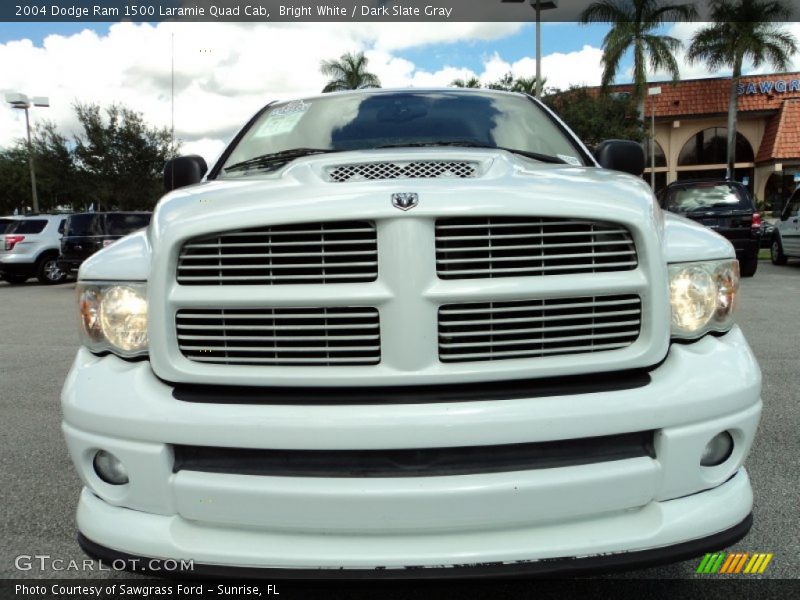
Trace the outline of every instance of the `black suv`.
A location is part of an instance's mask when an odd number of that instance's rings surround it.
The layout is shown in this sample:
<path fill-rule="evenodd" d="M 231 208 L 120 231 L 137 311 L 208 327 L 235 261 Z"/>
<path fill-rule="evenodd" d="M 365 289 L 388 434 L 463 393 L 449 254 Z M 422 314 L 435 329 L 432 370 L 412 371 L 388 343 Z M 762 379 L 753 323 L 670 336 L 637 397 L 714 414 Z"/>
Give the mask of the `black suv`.
<path fill-rule="evenodd" d="M 61 253 L 58 264 L 61 269 L 67 273 L 77 270 L 84 260 L 99 250 L 119 239 L 133 232 L 148 226 L 151 216 L 150 212 L 94 212 L 71 215 L 67 221 L 65 230 L 61 243 Z"/>
<path fill-rule="evenodd" d="M 761 221 L 760 215 L 756 210 L 753 199 L 747 188 L 739 182 L 716 179 L 686 180 L 671 183 L 658 194 L 659 205 L 666 210 L 696 221 L 714 230 L 726 238 L 733 244 L 743 277 L 752 277 L 757 271 Z"/>

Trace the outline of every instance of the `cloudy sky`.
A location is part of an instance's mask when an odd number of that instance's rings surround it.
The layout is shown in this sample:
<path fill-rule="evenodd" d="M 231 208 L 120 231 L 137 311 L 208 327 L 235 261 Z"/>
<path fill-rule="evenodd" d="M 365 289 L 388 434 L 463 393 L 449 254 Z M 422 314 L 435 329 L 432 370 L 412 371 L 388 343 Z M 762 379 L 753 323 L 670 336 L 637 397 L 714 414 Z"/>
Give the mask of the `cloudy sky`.
<path fill-rule="evenodd" d="M 76 101 L 106 104 L 118 101 L 142 113 L 153 125 L 170 126 L 171 45 L 174 35 L 175 89 L 175 129 L 184 153 L 198 153 L 212 161 L 248 117 L 269 101 L 318 93 L 326 81 L 319 72 L 319 60 L 337 57 L 346 51 L 363 50 L 384 87 L 432 86 L 446 85 L 455 78 L 477 76 L 484 81 L 494 81 L 510 70 L 520 77 L 535 74 L 533 25 L 520 23 L 367 23 L 357 24 L 307 23 L 266 24 L 252 23 L 69 24 L 63 23 L 19 24 L 0 23 L 0 93 L 11 91 L 50 96 L 51 107 L 32 111 L 33 120 L 51 118 L 68 134 L 78 130 L 71 105 Z M 607 25 L 584 26 L 570 23 L 543 23 L 543 70 L 548 86 L 563 88 L 573 84 L 599 84 L 601 44 Z M 4 103 L 0 109 L 0 147 L 25 134 L 24 116 Z M 729 73 L 709 73 L 702 65 L 688 66 L 680 59 L 683 78 L 705 77 Z M 668 25 L 667 30 L 680 39 L 689 39 L 699 24 Z M 618 81 L 629 81 L 631 59 L 627 58 Z M 788 24 L 800 38 L 800 23 Z M 795 58 L 793 68 L 800 70 L 800 56 Z"/>

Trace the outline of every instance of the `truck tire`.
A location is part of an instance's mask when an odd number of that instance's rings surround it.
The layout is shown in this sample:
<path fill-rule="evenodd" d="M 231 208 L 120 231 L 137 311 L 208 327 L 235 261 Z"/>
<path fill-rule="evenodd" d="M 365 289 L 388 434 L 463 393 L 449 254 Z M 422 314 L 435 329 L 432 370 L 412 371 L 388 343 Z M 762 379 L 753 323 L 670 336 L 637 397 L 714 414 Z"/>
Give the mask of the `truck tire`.
<path fill-rule="evenodd" d="M 10 284 L 18 285 L 24 283 L 29 279 L 29 275 L 12 274 L 6 273 L 2 275 L 2 279 L 3 279 Z"/>
<path fill-rule="evenodd" d="M 772 264 L 777 265 L 786 265 L 788 258 L 783 252 L 782 246 L 779 236 L 774 236 L 770 248 L 770 252 L 771 260 Z"/>
<path fill-rule="evenodd" d="M 740 273 L 742 277 L 752 277 L 755 275 L 758 265 L 758 254 L 754 254 L 743 259 L 740 264 Z"/>
<path fill-rule="evenodd" d="M 40 283 L 47 285 L 59 284 L 65 280 L 67 275 L 58 265 L 58 256 L 50 254 L 41 258 L 37 264 L 37 277 Z"/>

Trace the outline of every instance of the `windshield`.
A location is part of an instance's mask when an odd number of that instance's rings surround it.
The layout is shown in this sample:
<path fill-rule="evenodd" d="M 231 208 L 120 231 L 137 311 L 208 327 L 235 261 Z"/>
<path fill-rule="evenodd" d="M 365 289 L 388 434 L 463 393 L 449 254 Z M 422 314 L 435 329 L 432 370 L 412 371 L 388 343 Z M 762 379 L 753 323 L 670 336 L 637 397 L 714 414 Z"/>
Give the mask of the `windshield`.
<path fill-rule="evenodd" d="M 337 95 L 274 104 L 257 119 L 241 139 L 223 165 L 223 176 L 239 176 L 253 171 L 237 169 L 225 170 L 256 157 L 299 149 L 315 151 L 339 151 L 443 144 L 484 146 L 552 156 L 559 162 L 584 166 L 582 153 L 552 119 L 536 104 L 524 96 L 471 91 L 467 92 L 454 90 L 431 92 L 385 92 Z M 274 168 L 274 164 L 259 163 L 258 168 Z M 287 156 L 278 166 L 293 158 Z"/>
<path fill-rule="evenodd" d="M 67 226 L 67 236 L 123 236 L 145 227 L 149 224 L 151 213 L 88 213 L 84 214 L 73 215 L 69 218 Z"/>
<path fill-rule="evenodd" d="M 684 213 L 707 209 L 750 209 L 749 201 L 745 193 L 737 186 L 725 183 L 700 183 L 687 186 L 676 186 L 667 191 L 665 207 L 669 212 Z"/>
<path fill-rule="evenodd" d="M 88 214 L 71 215 L 67 221 L 66 236 L 87 236 L 102 235 L 102 215 L 94 213 Z"/>
<path fill-rule="evenodd" d="M 108 235 L 117 236 L 123 236 L 145 227 L 149 224 L 150 218 L 150 213 L 111 213 L 106 216 L 106 231 Z"/>

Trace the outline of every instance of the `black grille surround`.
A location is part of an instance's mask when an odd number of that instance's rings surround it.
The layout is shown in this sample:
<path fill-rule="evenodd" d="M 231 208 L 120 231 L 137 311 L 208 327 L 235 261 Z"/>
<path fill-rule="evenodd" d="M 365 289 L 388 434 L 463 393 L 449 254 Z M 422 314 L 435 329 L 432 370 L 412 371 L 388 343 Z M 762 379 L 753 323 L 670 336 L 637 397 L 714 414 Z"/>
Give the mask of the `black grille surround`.
<path fill-rule="evenodd" d="M 379 318 L 377 309 L 368 307 L 335 307 L 329 308 L 180 309 L 176 315 L 177 344 L 182 354 L 191 361 L 214 364 L 258 366 L 346 366 L 379 364 L 381 355 Z"/>
<path fill-rule="evenodd" d="M 194 384 L 175 384 L 172 390 L 172 397 L 177 401 L 206 404 L 279 405 L 313 406 L 320 405 L 377 405 L 496 401 L 616 392 L 646 388 L 652 381 L 648 371 L 641 369 L 534 379 L 520 379 L 505 381 L 378 387 L 267 387 Z"/>
<path fill-rule="evenodd" d="M 607 222 L 564 218 L 514 217 L 465 217 L 459 218 L 438 219 L 435 226 L 436 238 L 437 273 L 440 279 L 468 279 L 598 273 L 632 270 L 639 266 L 632 234 L 623 226 Z"/>
<path fill-rule="evenodd" d="M 271 285 L 348 283 L 376 281 L 378 273 L 376 224 L 368 221 L 340 221 L 270 226 L 223 232 L 191 239 L 184 244 L 180 252 L 177 268 L 177 280 L 180 285 Z"/>
<path fill-rule="evenodd" d="M 443 476 L 522 471 L 583 465 L 645 457 L 655 458 L 653 430 L 596 437 L 554 441 L 465 447 L 362 450 L 288 450 L 233 448 L 175 445 L 173 472 L 191 471 L 262 476 L 303 477 L 371 478 Z"/>
<path fill-rule="evenodd" d="M 469 303 L 444 305 L 439 308 L 438 319 L 439 357 L 442 362 L 492 361 L 519 358 L 533 358 L 581 353 L 591 353 L 619 349 L 629 346 L 638 339 L 641 328 L 641 299 L 636 295 L 624 295 L 563 298 L 517 301 Z"/>

